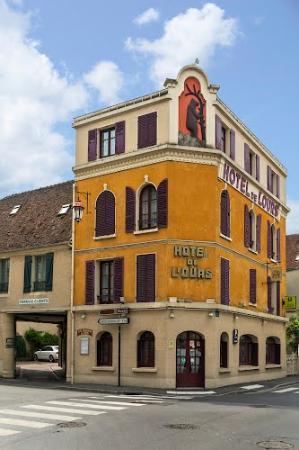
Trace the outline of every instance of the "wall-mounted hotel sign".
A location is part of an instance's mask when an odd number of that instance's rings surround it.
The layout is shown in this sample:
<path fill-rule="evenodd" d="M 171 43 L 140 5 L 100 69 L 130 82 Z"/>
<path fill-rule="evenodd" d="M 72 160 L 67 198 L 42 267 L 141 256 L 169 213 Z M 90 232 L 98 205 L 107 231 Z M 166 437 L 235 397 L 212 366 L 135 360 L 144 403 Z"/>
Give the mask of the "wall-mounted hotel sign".
<path fill-rule="evenodd" d="M 175 245 L 173 248 L 173 253 L 175 257 L 185 258 L 185 266 L 181 267 L 171 267 L 171 278 L 194 279 L 212 279 L 212 272 L 210 269 L 202 268 L 197 266 L 200 259 L 207 257 L 207 255 L 204 248 L 195 246 L 185 246 Z"/>
<path fill-rule="evenodd" d="M 82 328 L 83 329 L 78 329 L 77 332 L 77 336 L 83 336 L 81 335 L 89 336 L 93 336 L 93 331 L 92 329 Z"/>
<path fill-rule="evenodd" d="M 220 165 L 219 177 L 240 192 L 249 199 L 274 217 L 278 217 L 280 208 L 278 203 L 273 200 L 261 191 L 256 188 L 241 172 L 239 172 L 228 164 L 224 163 L 223 165 Z"/>
<path fill-rule="evenodd" d="M 277 282 L 281 281 L 282 277 L 282 272 L 281 268 L 274 268 L 272 269 L 271 270 L 271 281 L 276 282 Z"/>
<path fill-rule="evenodd" d="M 19 302 L 20 305 L 38 305 L 47 304 L 49 303 L 49 299 L 47 298 L 27 298 L 25 299 L 20 299 Z"/>

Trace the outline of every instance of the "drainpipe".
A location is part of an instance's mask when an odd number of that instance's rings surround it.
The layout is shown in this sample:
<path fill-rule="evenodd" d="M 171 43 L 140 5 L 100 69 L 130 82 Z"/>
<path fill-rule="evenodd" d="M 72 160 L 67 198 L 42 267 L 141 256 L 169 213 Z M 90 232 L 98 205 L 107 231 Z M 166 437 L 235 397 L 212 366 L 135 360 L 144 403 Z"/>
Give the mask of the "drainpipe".
<path fill-rule="evenodd" d="M 72 222 L 71 245 L 71 257 L 72 261 L 71 278 L 71 303 L 70 307 L 71 321 L 71 363 L 70 370 L 71 384 L 75 383 L 74 382 L 74 360 L 75 356 L 74 333 L 74 309 L 73 311 L 74 303 L 74 258 L 75 236 L 75 222 L 73 216 L 73 209 L 72 212 Z M 74 181 L 73 188 L 73 205 L 75 201 L 75 183 Z"/>

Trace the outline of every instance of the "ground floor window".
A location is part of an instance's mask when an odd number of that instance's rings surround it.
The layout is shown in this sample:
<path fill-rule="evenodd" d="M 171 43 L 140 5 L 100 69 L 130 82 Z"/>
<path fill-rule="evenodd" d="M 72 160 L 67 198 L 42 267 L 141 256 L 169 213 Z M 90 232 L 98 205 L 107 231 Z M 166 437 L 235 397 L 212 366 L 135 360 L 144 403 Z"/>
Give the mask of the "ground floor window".
<path fill-rule="evenodd" d="M 141 334 L 137 342 L 137 367 L 155 367 L 155 338 L 152 332 L 146 331 Z"/>
<path fill-rule="evenodd" d="M 104 332 L 104 333 L 100 335 L 97 339 L 97 366 L 112 366 L 112 335 L 108 332 Z"/>
<path fill-rule="evenodd" d="M 268 337 L 266 341 L 266 364 L 280 364 L 280 341 L 278 338 L 274 337 Z"/>
<path fill-rule="evenodd" d="M 224 331 L 221 335 L 220 342 L 220 368 L 227 368 L 228 366 L 228 334 L 225 332 Z"/>
<path fill-rule="evenodd" d="M 244 335 L 240 337 L 239 354 L 239 364 L 242 365 L 258 365 L 258 342 L 256 337 L 254 336 L 248 335 Z"/>

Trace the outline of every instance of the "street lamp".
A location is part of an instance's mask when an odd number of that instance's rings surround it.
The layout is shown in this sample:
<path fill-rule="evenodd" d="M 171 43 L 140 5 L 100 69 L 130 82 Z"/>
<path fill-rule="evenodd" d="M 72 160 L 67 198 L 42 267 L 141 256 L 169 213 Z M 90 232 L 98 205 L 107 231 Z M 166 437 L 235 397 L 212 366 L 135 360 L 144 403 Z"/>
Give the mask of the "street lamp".
<path fill-rule="evenodd" d="M 80 202 L 79 196 L 77 200 L 73 205 L 73 217 L 76 222 L 80 222 L 82 218 L 83 214 L 84 208 L 81 201 Z"/>

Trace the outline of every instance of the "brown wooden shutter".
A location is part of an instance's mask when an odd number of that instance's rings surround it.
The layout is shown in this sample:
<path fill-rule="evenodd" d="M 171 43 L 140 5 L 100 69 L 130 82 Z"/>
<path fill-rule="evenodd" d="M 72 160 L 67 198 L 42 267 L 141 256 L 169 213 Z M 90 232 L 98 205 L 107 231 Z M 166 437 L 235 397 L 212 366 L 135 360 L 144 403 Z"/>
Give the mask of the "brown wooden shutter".
<path fill-rule="evenodd" d="M 250 215 L 248 206 L 246 205 L 245 204 L 244 211 L 244 246 L 248 248 L 250 247 L 250 219 L 249 215 Z"/>
<path fill-rule="evenodd" d="M 281 234 L 280 229 L 277 229 L 276 240 L 276 258 L 278 262 L 281 262 Z"/>
<path fill-rule="evenodd" d="M 97 156 L 97 129 L 93 129 L 95 130 L 89 130 L 88 133 L 88 161 L 92 161 L 96 160 Z"/>
<path fill-rule="evenodd" d="M 277 315 L 280 315 L 280 308 L 281 310 L 280 306 L 281 304 L 280 297 L 280 282 L 277 282 Z"/>
<path fill-rule="evenodd" d="M 259 254 L 261 251 L 261 224 L 262 218 L 261 214 L 259 214 L 256 219 L 256 250 Z"/>
<path fill-rule="evenodd" d="M 125 152 L 125 121 L 120 121 L 115 124 L 115 152 L 116 154 L 120 154 Z"/>
<path fill-rule="evenodd" d="M 144 148 L 150 146 L 156 145 L 157 141 L 157 112 L 153 112 L 138 117 L 138 148 Z"/>
<path fill-rule="evenodd" d="M 245 143 L 244 146 L 244 168 L 247 173 L 250 173 L 250 150 L 248 144 Z"/>
<path fill-rule="evenodd" d="M 95 261 L 91 260 L 90 261 L 86 261 L 86 286 L 85 293 L 86 291 L 85 302 L 87 304 L 94 304 L 95 282 Z"/>
<path fill-rule="evenodd" d="M 221 259 L 221 304 L 229 305 L 229 277 L 230 279 L 229 272 L 230 272 L 229 267 L 229 260 L 222 258 Z"/>
<path fill-rule="evenodd" d="M 272 288 L 271 277 L 268 276 L 267 279 L 267 300 L 268 312 L 272 313 Z"/>
<path fill-rule="evenodd" d="M 279 175 L 276 175 L 277 179 L 277 190 L 276 194 L 279 199 L 280 197 L 280 179 Z"/>
<path fill-rule="evenodd" d="M 249 272 L 249 302 L 255 304 L 256 302 L 256 269 L 250 269 Z"/>
<path fill-rule="evenodd" d="M 114 300 L 115 304 L 120 302 L 120 297 L 123 297 L 123 283 L 124 279 L 123 274 L 124 262 L 123 258 L 116 258 L 114 261 Z"/>
<path fill-rule="evenodd" d="M 219 116 L 215 115 L 215 145 L 216 149 L 221 150 L 221 132 L 222 124 L 221 120 Z"/>
<path fill-rule="evenodd" d="M 260 181 L 260 159 L 259 155 L 256 155 L 256 180 L 259 181 Z"/>
<path fill-rule="evenodd" d="M 232 160 L 235 160 L 235 131 L 231 129 L 230 132 L 230 156 Z"/>
<path fill-rule="evenodd" d="M 252 342 L 251 347 L 252 351 L 251 358 L 252 365 L 258 366 L 258 343 L 256 342 Z"/>
<path fill-rule="evenodd" d="M 109 191 L 103 191 L 99 196 L 96 202 L 96 223 L 95 236 L 103 236 L 115 234 L 115 199 L 113 194 Z"/>
<path fill-rule="evenodd" d="M 273 191 L 272 180 L 272 170 L 270 166 L 267 166 L 267 189 L 271 192 Z"/>
<path fill-rule="evenodd" d="M 271 225 L 269 221 L 267 221 L 267 254 L 268 258 L 272 259 L 272 240 Z"/>
<path fill-rule="evenodd" d="M 157 219 L 158 224 L 158 228 L 162 228 L 167 227 L 168 221 L 168 179 L 164 179 L 158 186 L 157 191 L 157 205 L 158 221 Z"/>
<path fill-rule="evenodd" d="M 155 301 L 155 254 L 148 254 L 146 255 L 138 255 L 137 258 L 137 302 L 151 302 Z"/>
<path fill-rule="evenodd" d="M 129 233 L 134 232 L 135 228 L 135 204 L 136 206 L 135 191 L 130 187 L 126 187 L 126 232 Z"/>
<path fill-rule="evenodd" d="M 221 212 L 221 226 L 220 226 L 222 234 L 228 237 L 230 237 L 230 200 L 228 191 L 224 190 L 226 191 L 222 191 L 221 196 L 221 206 L 220 204 Z"/>

